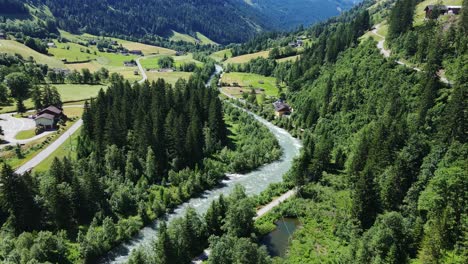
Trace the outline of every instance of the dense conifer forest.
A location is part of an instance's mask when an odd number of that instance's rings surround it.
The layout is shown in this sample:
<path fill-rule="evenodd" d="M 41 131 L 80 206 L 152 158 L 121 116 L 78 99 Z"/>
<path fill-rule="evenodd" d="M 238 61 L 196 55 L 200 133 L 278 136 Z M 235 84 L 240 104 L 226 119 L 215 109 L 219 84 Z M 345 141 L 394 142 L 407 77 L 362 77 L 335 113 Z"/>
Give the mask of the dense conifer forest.
<path fill-rule="evenodd" d="M 357 40 L 371 27 L 370 14 L 362 9 L 355 9 L 343 16 L 312 27 L 308 31 L 317 40 L 301 55 L 301 59 L 294 63 L 280 64 L 271 59 L 255 59 L 244 65 L 231 65 L 230 70 L 251 72 L 283 77 L 290 87 L 286 97 L 295 110 L 290 118 L 274 120 L 270 108 L 264 105 L 244 105 L 288 129 L 303 139 L 304 149 L 285 179 L 287 184 L 296 185 L 300 190 L 297 197 L 276 208 L 268 219 L 259 219 L 249 234 L 237 234 L 231 230 L 232 223 L 221 215 L 221 232 L 206 231 L 205 236 L 216 234 L 210 241 L 213 256 L 209 258 L 208 263 L 231 263 L 243 258 L 243 263 L 315 263 L 332 262 L 355 263 L 466 263 L 466 238 L 468 169 L 467 134 L 467 49 L 466 24 L 468 12 L 463 10 L 456 22 L 443 23 L 433 19 L 426 20 L 422 26 L 413 26 L 414 9 L 417 1 L 398 0 L 389 13 L 389 45 L 397 56 L 402 56 L 421 66 L 419 71 L 383 57 L 374 40 Z M 264 252 L 248 243 L 260 243 L 258 239 L 271 226 L 271 222 L 282 217 L 297 217 L 303 226 L 293 237 L 293 243 L 284 259 L 264 257 Z M 220 208 L 211 210 L 205 216 L 204 230 L 214 225 L 210 216 Z M 158 239 L 145 263 L 151 263 L 151 252 L 161 253 Z M 442 81 L 439 70 L 446 70 L 450 83 Z M 238 252 L 237 239 L 245 239 L 242 253 Z M 169 231 L 169 244 L 176 243 L 173 231 Z M 142 260 L 147 251 L 133 253 Z M 245 258 L 244 252 L 249 252 L 251 258 Z"/>
<path fill-rule="evenodd" d="M 169 36 L 173 30 L 193 35 L 197 32 L 207 35 L 216 42 L 225 44 L 229 43 L 246 41 L 256 33 L 257 28 L 268 29 L 268 24 L 246 4 L 239 1 L 230 0 L 226 1 L 209 0 L 183 1 L 178 0 L 174 1 L 152 0 L 148 1 L 98 0 L 84 0 L 74 1 L 62 0 L 56 1 L 36 0 L 32 2 L 45 4 L 50 8 L 57 20 L 60 28 L 73 32 L 86 32 L 97 35 L 104 33 L 115 36 L 122 36 L 129 35 L 140 38 L 148 34 L 163 36 Z"/>
<path fill-rule="evenodd" d="M 187 199 L 219 184 L 227 172 L 239 172 L 248 171 L 279 158 L 281 154 L 277 141 L 268 130 L 243 111 L 228 105 L 223 106 L 215 89 L 205 87 L 204 83 L 206 79 L 203 69 L 188 81 L 180 80 L 174 87 L 162 81 L 132 85 L 121 76 L 111 75 L 108 91 L 101 91 L 96 99 L 85 103 L 84 122 L 76 151 L 78 160 L 67 158 L 54 160 L 49 171 L 44 173 L 16 175 L 8 165 L 2 163 L 0 178 L 0 221 L 2 225 L 0 255 L 1 261 L 14 262 L 17 258 L 21 263 L 31 261 L 63 263 L 93 262 L 120 242 L 128 239 L 142 227 L 175 207 Z M 212 68 L 207 66 L 208 75 Z"/>
<path fill-rule="evenodd" d="M 264 117 L 302 140 L 303 149 L 282 183 L 273 185 L 259 196 L 248 197 L 239 185 L 230 195 L 221 195 L 202 216 L 189 207 L 185 216 L 170 223 L 159 223 L 157 238 L 147 247 L 133 251 L 127 263 L 187 263 L 207 248 L 212 249 L 207 263 L 367 263 L 466 263 L 468 259 L 467 247 L 468 199 L 468 33 L 468 0 L 464 0 L 461 14 L 438 20 L 437 12 L 417 25 L 414 20 L 416 6 L 421 0 L 388 0 L 374 8 L 375 1 L 369 0 L 335 18 L 289 33 L 267 33 L 254 36 L 250 23 L 238 21 L 230 5 L 218 13 L 219 1 L 201 1 L 207 6 L 206 14 L 184 17 L 184 12 L 172 13 L 178 2 L 171 2 L 150 14 L 137 13 L 138 6 L 124 1 L 89 1 L 79 0 L 64 7 L 56 4 L 64 1 L 46 1 L 54 13 L 58 13 L 58 24 L 71 30 L 121 35 L 135 30 L 137 36 L 143 36 L 148 32 L 160 34 L 172 29 L 171 19 L 190 21 L 178 30 L 192 32 L 212 32 L 220 42 L 251 40 L 242 44 L 229 46 L 234 56 L 270 49 L 269 58 L 256 58 L 246 63 L 225 65 L 226 71 L 248 72 L 274 77 L 287 88 L 277 92 L 294 110 L 289 117 L 275 118 L 270 100 L 258 102 L 254 96 L 245 103 L 235 103 Z M 246 112 L 221 100 L 218 90 L 204 86 L 215 67 L 209 62 L 202 68 L 198 68 L 192 78 L 170 85 L 163 81 L 130 84 L 119 75 L 97 74 L 89 80 L 105 75 L 110 84 L 108 89 L 86 103 L 77 149 L 77 159 L 56 159 L 48 172 L 18 175 L 4 163 L 0 169 L 0 260 L 9 263 L 92 263 L 121 242 L 129 239 L 141 228 L 192 197 L 218 185 L 228 172 L 246 172 L 280 158 L 281 150 L 273 135 Z M 47 76 L 48 68 L 15 56 L 1 55 L 0 70 L 0 93 L 12 87 L 23 87 L 18 74 L 34 76 L 26 85 L 43 83 Z M 273 222 L 286 217 L 296 218 L 301 226 L 295 232 L 284 258 L 270 258 L 260 239 L 275 228 Z M 286 46 L 300 34 L 312 39 L 295 61 L 277 62 Z M 388 31 L 384 48 L 391 49 L 391 56 L 385 57 L 377 47 L 377 40 L 362 37 L 384 19 L 388 20 Z M 257 209 L 293 187 L 298 193 L 263 217 L 255 219 Z M 111 20 L 99 20 L 104 12 L 130 26 L 117 29 Z M 228 28 L 221 33 L 218 14 L 233 19 Z M 151 18 L 155 24 L 143 31 L 135 25 Z M 139 4 L 149 10 L 157 0 Z M 74 72 L 79 83 L 87 73 Z M 236 39 L 230 39 L 231 32 L 244 32 L 236 35 Z M 26 99 L 19 89 L 18 102 Z M 192 2 L 182 6 L 191 11 Z M 159 12 L 167 17 L 158 21 Z M 0 3 L 16 4 L 12 0 Z M 87 23 L 97 23 L 93 29 Z"/>

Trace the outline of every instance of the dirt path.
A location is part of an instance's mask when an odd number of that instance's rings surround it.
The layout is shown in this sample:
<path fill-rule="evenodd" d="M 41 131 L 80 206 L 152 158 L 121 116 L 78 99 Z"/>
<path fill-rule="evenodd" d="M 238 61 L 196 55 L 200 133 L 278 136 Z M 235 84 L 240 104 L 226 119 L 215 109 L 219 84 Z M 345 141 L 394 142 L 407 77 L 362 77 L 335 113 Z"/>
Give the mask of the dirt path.
<path fill-rule="evenodd" d="M 378 33 L 378 31 L 381 26 L 381 24 L 377 24 L 371 32 L 378 37 L 382 39 L 377 43 L 377 47 L 380 51 L 380 52 L 385 58 L 389 58 L 391 55 L 391 50 L 389 50 L 385 49 L 385 43 L 386 37 Z M 422 72 L 422 69 L 415 67 L 397 59 L 395 62 L 400 65 L 404 66 L 418 72 Z M 454 83 L 445 77 L 443 77 L 439 75 L 439 80 L 444 83 L 450 86 Z"/>
<path fill-rule="evenodd" d="M 279 205 L 286 200 L 293 196 L 297 193 L 297 190 L 296 189 L 292 189 L 282 195 L 263 207 L 257 211 L 257 215 L 256 215 L 255 219 L 260 217 L 266 214 L 270 211 L 275 207 Z"/>

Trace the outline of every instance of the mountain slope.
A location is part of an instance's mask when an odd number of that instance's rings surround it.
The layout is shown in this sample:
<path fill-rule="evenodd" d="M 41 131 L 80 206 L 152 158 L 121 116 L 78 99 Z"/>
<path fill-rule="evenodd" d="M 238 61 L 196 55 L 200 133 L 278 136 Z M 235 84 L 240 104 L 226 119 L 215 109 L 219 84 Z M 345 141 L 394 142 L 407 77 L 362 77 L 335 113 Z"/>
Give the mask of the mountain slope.
<path fill-rule="evenodd" d="M 198 31 L 219 43 L 242 42 L 253 36 L 257 31 L 270 28 L 252 8 L 246 4 L 231 0 L 195 0 L 191 1 L 177 0 L 148 0 L 144 1 L 130 0 L 34 0 L 33 2 L 47 5 L 57 19 L 60 27 L 72 32 L 82 31 L 94 34 L 104 33 L 119 36 L 130 35 L 134 37 L 142 37 L 148 34 L 152 35 L 167 36 L 173 30 L 195 35 Z"/>
<path fill-rule="evenodd" d="M 267 17 L 270 21 L 274 21 L 276 27 L 283 29 L 291 29 L 300 25 L 309 25 L 319 21 L 321 21 L 333 16 L 339 15 L 342 10 L 346 10 L 350 8 L 355 4 L 360 2 L 363 0 L 241 0 L 258 10 Z"/>
<path fill-rule="evenodd" d="M 59 27 L 75 33 L 84 32 L 99 35 L 103 33 L 119 37 L 130 36 L 138 38 L 149 35 L 168 36 L 173 31 L 184 33 L 196 36 L 196 32 L 200 32 L 216 42 L 224 44 L 235 42 L 244 42 L 260 31 L 277 30 L 288 30 L 302 24 L 307 25 L 339 14 L 341 10 L 348 9 L 361 0 L 194 0 L 190 1 L 182 0 L 148 0 L 144 1 L 132 0 L 29 0 L 36 5 L 46 4 L 57 19 Z"/>

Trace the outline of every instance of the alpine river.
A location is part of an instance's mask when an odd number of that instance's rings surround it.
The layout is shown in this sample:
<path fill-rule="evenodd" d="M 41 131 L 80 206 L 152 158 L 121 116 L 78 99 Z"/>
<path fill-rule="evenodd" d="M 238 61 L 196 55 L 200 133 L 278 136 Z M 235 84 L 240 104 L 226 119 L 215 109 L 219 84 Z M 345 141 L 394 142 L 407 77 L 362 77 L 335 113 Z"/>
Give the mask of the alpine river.
<path fill-rule="evenodd" d="M 253 116 L 260 122 L 266 126 L 276 137 L 283 151 L 281 159 L 277 161 L 263 166 L 254 171 L 246 174 L 229 174 L 228 177 L 219 188 L 207 191 L 199 197 L 192 199 L 176 208 L 171 214 L 167 215 L 166 219 L 168 223 L 177 218 L 182 217 L 185 213 L 187 208 L 192 207 L 200 214 L 205 213 L 213 200 L 215 200 L 222 194 L 226 195 L 230 193 L 236 184 L 244 185 L 247 195 L 254 195 L 260 193 L 273 183 L 281 182 L 284 174 L 291 168 L 293 160 L 299 153 L 302 146 L 301 142 L 292 136 L 285 130 L 277 127 L 266 120 L 254 114 L 249 112 Z M 129 241 L 115 248 L 104 257 L 99 263 L 126 263 L 132 250 L 142 246 L 147 246 L 156 238 L 158 221 L 156 220 L 150 225 L 140 230 L 138 234 Z M 217 65 L 215 74 L 220 73 L 223 69 Z"/>

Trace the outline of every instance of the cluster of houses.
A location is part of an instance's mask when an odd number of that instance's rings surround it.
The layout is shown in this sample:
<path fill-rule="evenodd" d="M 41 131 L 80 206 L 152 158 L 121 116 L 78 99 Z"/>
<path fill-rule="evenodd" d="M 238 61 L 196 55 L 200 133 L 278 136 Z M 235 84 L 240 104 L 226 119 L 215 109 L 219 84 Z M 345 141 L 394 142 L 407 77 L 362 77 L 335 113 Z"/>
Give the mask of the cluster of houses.
<path fill-rule="evenodd" d="M 432 14 L 436 9 L 439 13 L 439 15 L 458 15 L 461 11 L 462 6 L 458 6 L 438 5 L 428 5 L 424 10 L 426 19 L 428 19 L 432 18 Z"/>
<path fill-rule="evenodd" d="M 289 42 L 288 46 L 289 44 L 289 46 L 294 48 L 303 47 L 304 43 L 302 39 L 300 38 L 296 39 L 295 41 Z"/>
<path fill-rule="evenodd" d="M 132 60 L 128 61 L 124 61 L 124 66 L 127 67 L 133 67 L 137 66 L 137 64 L 135 60 Z"/>
<path fill-rule="evenodd" d="M 34 119 L 35 123 L 36 123 L 36 127 L 42 127 L 46 129 L 54 129 L 59 121 L 63 119 L 67 119 L 63 112 L 63 110 L 55 106 L 50 106 L 48 107 L 43 109 L 39 111 L 38 112 Z"/>

